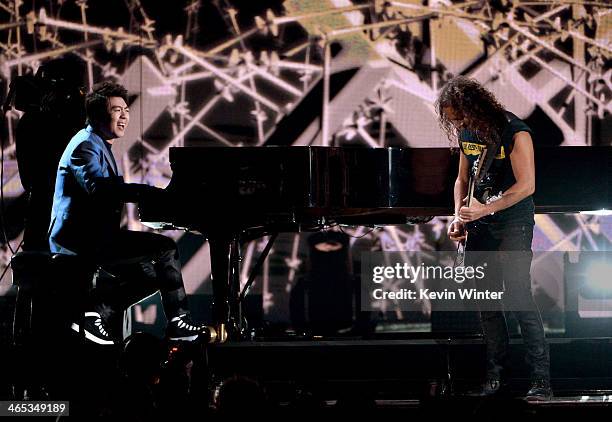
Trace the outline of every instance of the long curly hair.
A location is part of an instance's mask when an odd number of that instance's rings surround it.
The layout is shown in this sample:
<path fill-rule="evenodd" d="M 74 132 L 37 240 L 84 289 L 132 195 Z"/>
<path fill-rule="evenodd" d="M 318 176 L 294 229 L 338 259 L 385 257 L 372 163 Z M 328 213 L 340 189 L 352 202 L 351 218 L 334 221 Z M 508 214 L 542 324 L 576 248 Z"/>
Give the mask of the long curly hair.
<path fill-rule="evenodd" d="M 456 76 L 447 82 L 441 90 L 435 105 L 441 129 L 445 132 L 449 139 L 451 146 L 458 146 L 460 132 L 462 128 L 455 126 L 445 113 L 444 108 L 451 108 L 455 114 L 463 119 L 466 129 L 470 130 L 481 142 L 492 144 L 498 141 L 506 121 L 504 108 L 490 91 L 485 88 L 476 80 L 463 76 Z"/>

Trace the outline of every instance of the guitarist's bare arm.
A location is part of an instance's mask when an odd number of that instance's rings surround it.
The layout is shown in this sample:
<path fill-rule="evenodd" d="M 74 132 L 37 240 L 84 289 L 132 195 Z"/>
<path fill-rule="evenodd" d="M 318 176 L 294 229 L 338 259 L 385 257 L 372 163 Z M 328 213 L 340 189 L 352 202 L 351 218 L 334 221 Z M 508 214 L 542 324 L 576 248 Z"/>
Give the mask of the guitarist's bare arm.
<path fill-rule="evenodd" d="M 448 234 L 451 240 L 456 241 L 461 241 L 465 239 L 465 228 L 463 223 L 459 217 L 459 211 L 463 204 L 467 193 L 469 170 L 469 162 L 461 152 L 460 157 L 458 175 L 454 187 L 454 205 L 455 217 L 448 229 Z"/>
<path fill-rule="evenodd" d="M 463 206 L 465 197 L 467 193 L 468 182 L 469 176 L 469 163 L 465 156 L 462 154 L 460 155 L 458 175 L 454 187 L 454 206 L 455 216 L 459 216 L 459 209 Z"/>
<path fill-rule="evenodd" d="M 524 131 L 514 134 L 514 147 L 510 156 L 513 172 L 516 182 L 508 189 L 503 193 L 500 199 L 485 205 L 476 201 L 469 207 L 462 207 L 459 211 L 459 215 L 463 221 L 467 222 L 477 220 L 489 214 L 508 208 L 534 193 L 535 189 L 535 169 L 533 143 L 530 134 Z"/>
<path fill-rule="evenodd" d="M 500 199 L 487 205 L 489 213 L 499 211 L 510 207 L 535 192 L 535 171 L 533 143 L 529 132 L 517 132 L 514 136 L 514 147 L 510 156 L 511 164 L 516 182 L 509 189 L 505 191 Z"/>

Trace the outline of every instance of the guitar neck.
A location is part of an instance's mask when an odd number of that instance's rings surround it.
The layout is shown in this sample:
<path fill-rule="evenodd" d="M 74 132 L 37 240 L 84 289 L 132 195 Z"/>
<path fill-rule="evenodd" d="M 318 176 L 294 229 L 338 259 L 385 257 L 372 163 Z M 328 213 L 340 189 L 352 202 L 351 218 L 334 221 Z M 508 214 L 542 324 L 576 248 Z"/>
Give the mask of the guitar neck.
<path fill-rule="evenodd" d="M 475 181 L 474 177 L 470 177 L 468 185 L 468 190 L 466 200 L 466 206 L 470 208 L 474 195 Z"/>
<path fill-rule="evenodd" d="M 470 175 L 468 183 L 468 189 L 466 202 L 466 206 L 470 206 L 474 197 L 475 184 L 477 178 L 480 174 L 482 170 L 484 164 L 485 158 L 487 151 L 487 147 L 483 147 L 481 151 L 478 159 L 478 163 L 477 167 L 474 172 Z"/>

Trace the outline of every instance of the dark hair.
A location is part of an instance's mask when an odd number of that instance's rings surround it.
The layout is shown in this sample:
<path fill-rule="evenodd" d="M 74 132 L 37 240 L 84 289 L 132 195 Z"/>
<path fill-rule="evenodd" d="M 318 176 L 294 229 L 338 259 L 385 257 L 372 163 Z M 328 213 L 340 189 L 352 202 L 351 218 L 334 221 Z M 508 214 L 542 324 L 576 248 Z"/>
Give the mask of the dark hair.
<path fill-rule="evenodd" d="M 501 131 L 506 121 L 505 110 L 492 93 L 475 80 L 464 76 L 456 76 L 447 82 L 442 89 L 435 104 L 440 126 L 447 135 L 452 145 L 458 143 L 459 131 L 444 113 L 444 108 L 449 107 L 466 121 L 467 128 L 481 141 L 487 143 L 493 143 L 498 140 L 501 135 Z"/>
<path fill-rule="evenodd" d="M 46 80 L 69 86 L 82 87 L 87 83 L 85 79 L 87 72 L 86 64 L 81 58 L 72 53 L 68 53 L 60 57 L 51 59 L 41 64 L 37 72 L 37 76 Z"/>
<path fill-rule="evenodd" d="M 108 107 L 108 99 L 111 97 L 121 97 L 127 104 L 128 100 L 128 92 L 122 85 L 109 81 L 104 81 L 94 86 L 92 92 L 88 93 L 85 100 L 87 118 L 88 124 L 97 123 L 105 123 L 109 118 L 107 107 Z"/>

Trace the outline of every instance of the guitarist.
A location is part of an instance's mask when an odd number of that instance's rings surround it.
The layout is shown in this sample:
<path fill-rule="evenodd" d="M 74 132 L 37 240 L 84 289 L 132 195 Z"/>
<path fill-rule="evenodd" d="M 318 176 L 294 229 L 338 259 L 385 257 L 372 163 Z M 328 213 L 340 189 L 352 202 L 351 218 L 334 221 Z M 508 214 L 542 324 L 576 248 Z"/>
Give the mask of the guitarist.
<path fill-rule="evenodd" d="M 465 243 L 466 265 L 481 265 L 486 260 L 488 264 L 485 280 L 486 286 L 476 286 L 480 289 L 504 290 L 504 304 L 517 318 L 526 347 L 526 359 L 531 369 L 531 384 L 526 400 L 546 400 L 552 396 L 550 385 L 550 360 L 541 317 L 532 295 L 530 272 L 532 256 L 531 246 L 534 222 L 535 165 L 531 129 L 515 115 L 506 111 L 491 92 L 474 80 L 461 75 L 450 80 L 442 89 L 436 104 L 440 125 L 453 145 L 456 141 L 461 150 L 458 176 L 454 188 L 455 216 L 447 231 L 452 240 Z M 481 395 L 488 396 L 498 393 L 502 384 L 508 351 L 509 340 L 504 313 L 499 308 L 495 310 L 481 310 L 481 320 L 487 351 L 487 376 L 482 386 Z M 468 181 L 471 168 L 478 168 L 481 172 L 473 177 L 473 195 L 468 202 Z"/>

